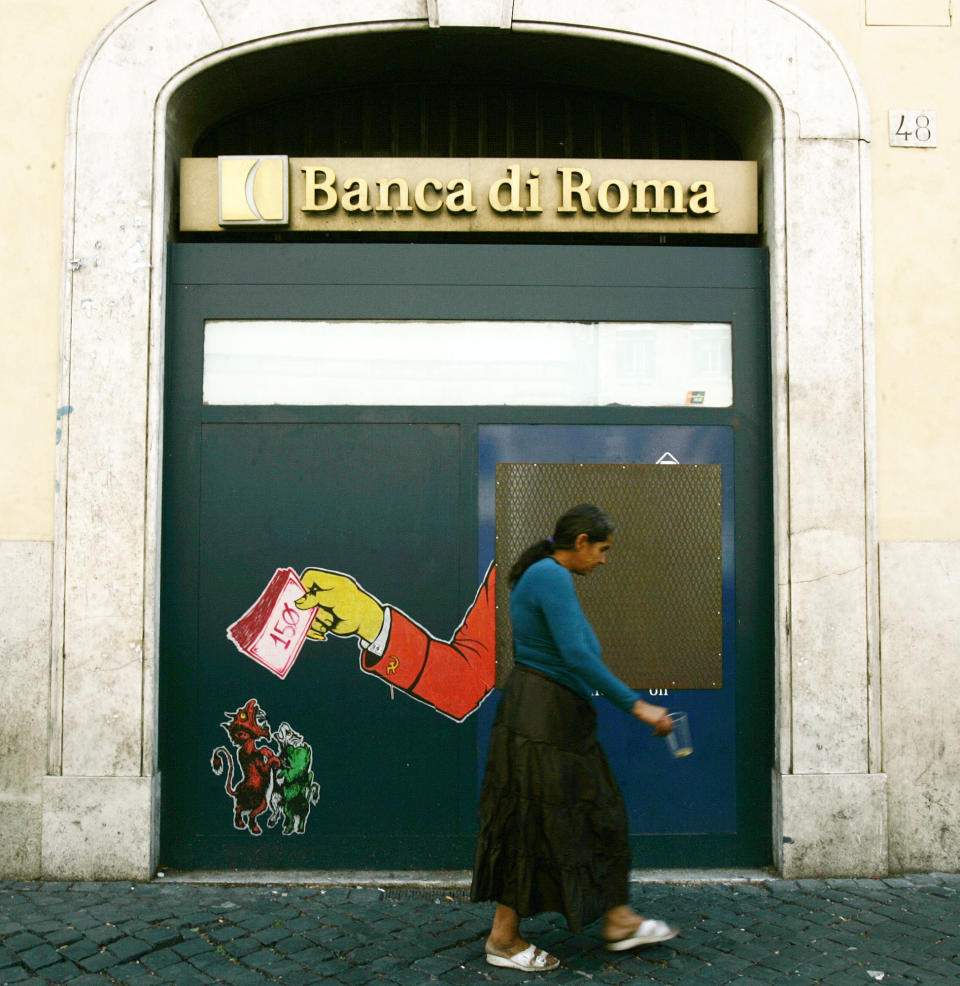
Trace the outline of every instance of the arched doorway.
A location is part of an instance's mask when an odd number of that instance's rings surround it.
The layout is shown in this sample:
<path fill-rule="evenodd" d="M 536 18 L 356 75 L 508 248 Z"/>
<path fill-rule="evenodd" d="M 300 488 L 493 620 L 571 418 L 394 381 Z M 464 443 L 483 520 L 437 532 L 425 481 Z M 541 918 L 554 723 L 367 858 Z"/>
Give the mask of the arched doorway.
<path fill-rule="evenodd" d="M 708 20 L 692 22 L 651 2 L 624 14 L 614 5 L 591 10 L 591 23 L 574 26 L 513 17 L 513 31 L 539 41 L 542 35 L 619 38 L 666 61 L 683 54 L 763 111 L 742 114 L 743 100 L 717 101 L 713 109 L 742 122 L 744 152 L 760 161 L 764 176 L 764 234 L 771 253 L 778 716 L 774 793 L 776 859 L 788 873 L 815 866 L 829 851 L 819 834 L 832 823 L 816 809 L 819 791 L 856 788 L 865 823 L 856 829 L 882 833 L 883 791 L 870 678 L 873 599 L 870 413 L 865 410 L 862 353 L 869 329 L 863 306 L 862 210 L 867 200 L 860 163 L 862 100 L 835 46 L 794 12 L 757 0 L 745 18 L 742 4 L 715 5 Z M 144 39 L 168 36 L 163 2 L 134 7 L 111 27 L 81 73 L 72 110 L 74 159 L 69 174 L 68 240 L 76 257 L 96 251 L 97 264 L 77 265 L 66 284 L 66 391 L 87 410 L 74 418 L 62 446 L 55 596 L 64 621 L 55 629 L 52 673 L 55 713 L 44 811 L 53 832 L 56 818 L 75 812 L 77 777 L 98 777 L 106 805 L 122 799 L 140 834 L 114 852 L 118 874 L 149 869 L 156 830 L 150 821 L 157 798 L 155 735 L 157 524 L 165 245 L 176 161 L 205 126 L 236 107 L 238 84 L 262 92 L 262 78 L 239 80 L 226 68 L 241 51 L 266 52 L 280 39 L 243 14 L 226 12 L 177 26 L 191 44 L 153 47 Z M 441 4 L 421 20 L 386 5 L 352 43 L 377 30 L 477 26 L 477 18 Z M 332 10 L 326 26 L 288 10 L 270 32 L 350 38 Z M 851 841 L 846 841 L 846 871 L 883 869 L 882 838 Z M 132 641 L 142 660 L 107 669 L 91 658 L 117 637 Z M 76 699 L 97 693 L 105 728 L 95 736 L 75 718 Z M 75 560 L 88 555 L 95 542 L 107 575 L 80 588 Z M 131 180 L 121 194 L 100 175 L 101 146 Z M 836 722 L 843 741 L 824 753 L 813 720 Z M 129 520 L 102 533 L 103 489 L 111 491 L 113 512 Z M 220 85 L 195 98 L 203 69 L 221 65 Z M 765 41 L 780 36 L 798 53 L 788 66 Z M 824 414 L 830 415 L 835 446 L 827 454 L 818 438 Z M 832 300 L 829 331 L 817 318 L 825 294 Z M 696 101 L 697 87 L 683 82 L 673 95 Z M 814 718 L 805 699 L 826 685 Z M 850 696 L 864 711 L 850 727 Z M 824 613 L 835 632 L 823 639 Z"/>
<path fill-rule="evenodd" d="M 359 666 L 391 683 L 389 701 L 380 684 L 358 675 L 356 635 L 310 647 L 290 669 L 296 611 L 271 614 L 265 647 L 284 660 L 282 683 L 243 658 L 225 632 L 277 571 L 345 573 L 386 607 L 425 627 L 436 650 L 465 619 L 480 641 L 474 598 L 486 594 L 492 547 L 483 530 L 496 469 L 509 461 L 617 463 L 632 470 L 675 458 L 677 482 L 694 466 L 716 468 L 723 510 L 713 518 L 717 571 L 716 645 L 723 654 L 713 678 L 695 688 L 678 673 L 634 679 L 690 711 L 700 726 L 701 754 L 673 771 L 663 753 L 600 700 L 597 710 L 628 800 L 637 865 L 767 865 L 771 861 L 767 785 L 772 759 L 772 551 L 766 255 L 755 236 L 666 235 L 598 236 L 439 234 L 325 236 L 269 231 L 280 252 L 255 232 L 188 233 L 172 246 L 167 337 L 161 612 L 161 774 L 198 777 L 198 784 L 163 788 L 160 861 L 170 867 L 468 868 L 472 859 L 476 788 L 496 695 L 452 711 L 438 695 L 412 682 L 413 707 L 371 657 L 361 634 Z M 235 110 L 200 133 L 190 156 L 261 154 L 414 157 L 741 159 L 740 143 L 717 125 L 709 105 L 696 117 L 681 94 L 698 74 L 696 65 L 615 44 L 461 31 L 310 42 L 228 63 L 232 75 L 302 82 L 298 65 L 337 66 L 337 81 L 325 88 L 322 68 L 310 74 L 314 90 Z M 667 352 L 691 345 L 687 335 L 725 331 L 732 398 L 683 407 L 684 386 L 667 405 L 626 385 L 618 398 L 538 397 L 542 389 L 464 390 L 472 378 L 492 383 L 494 364 L 515 361 L 525 333 L 542 335 L 548 350 L 565 345 L 565 333 L 586 323 L 616 336 L 616 347 L 639 361 L 634 382 L 651 375 L 662 385 Z M 237 336 L 261 321 L 266 333 L 305 333 L 288 351 L 320 347 L 354 379 L 331 397 L 286 389 L 264 400 L 259 386 L 216 397 L 211 366 L 238 357 Z M 251 750 L 282 759 L 281 720 L 297 733 L 313 797 L 279 839 L 282 768 L 275 761 L 253 791 Z M 675 584 L 674 619 L 651 612 L 642 633 L 676 637 L 693 617 L 685 596 L 709 589 Z M 467 372 L 445 360 L 403 361 L 397 347 L 486 351 L 485 359 Z M 661 552 L 684 537 L 704 506 L 694 496 L 663 523 Z M 252 696 L 263 721 L 255 744 L 234 717 L 247 715 Z M 551 354 L 517 365 L 529 379 L 554 372 Z M 387 360 L 392 368 L 370 395 L 359 383 Z M 599 359 L 600 336 L 576 358 L 582 367 Z M 746 87 L 727 86 L 747 108 L 762 108 Z M 459 383 L 435 398 L 430 385 L 448 373 Z M 570 85 L 569 64 L 582 66 L 585 85 Z M 347 340 L 357 332 L 371 337 L 356 353 Z M 438 687 L 445 694 L 458 670 L 452 663 Z M 398 372 L 422 392 L 390 386 Z M 219 88 L 215 79 L 195 79 L 199 91 Z M 413 485 L 397 481 L 398 457 Z M 651 574 L 637 592 L 652 594 Z"/>

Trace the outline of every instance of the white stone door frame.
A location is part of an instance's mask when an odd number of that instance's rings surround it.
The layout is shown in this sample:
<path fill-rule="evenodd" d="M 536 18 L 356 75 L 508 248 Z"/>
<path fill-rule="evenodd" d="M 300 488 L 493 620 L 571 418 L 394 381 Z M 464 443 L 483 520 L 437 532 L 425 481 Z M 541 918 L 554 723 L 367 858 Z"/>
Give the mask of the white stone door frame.
<path fill-rule="evenodd" d="M 157 659 L 165 260 L 171 143 L 167 120 L 171 97 L 182 84 L 210 66 L 251 50 L 343 33 L 476 26 L 614 40 L 708 62 L 751 84 L 770 108 L 761 150 L 765 236 L 771 259 L 775 516 L 777 730 L 773 784 L 775 859 L 783 874 L 881 874 L 887 867 L 885 775 L 881 774 L 874 470 L 875 455 L 867 108 L 854 72 L 838 46 L 800 10 L 778 0 L 600 0 L 588 5 L 570 0 L 299 0 L 273 5 L 218 0 L 146 0 L 129 7 L 100 36 L 78 73 L 70 103 L 65 179 L 61 403 L 72 407 L 58 450 L 49 750 L 43 797 L 42 870 L 47 877 L 149 877 L 155 864 L 159 794 L 157 767 Z"/>

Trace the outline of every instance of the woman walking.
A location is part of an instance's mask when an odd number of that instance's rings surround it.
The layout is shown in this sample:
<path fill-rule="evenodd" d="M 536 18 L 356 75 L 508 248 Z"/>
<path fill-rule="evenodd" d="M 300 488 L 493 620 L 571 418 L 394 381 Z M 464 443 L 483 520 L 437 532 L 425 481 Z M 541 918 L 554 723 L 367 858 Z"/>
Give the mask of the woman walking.
<path fill-rule="evenodd" d="M 665 735 L 673 728 L 666 709 L 643 701 L 603 665 L 600 645 L 582 611 L 573 586 L 573 574 L 586 575 L 605 562 L 612 543 L 613 523 L 594 505 L 582 504 L 567 511 L 557 522 L 552 536 L 524 550 L 509 573 L 511 615 L 514 638 L 514 666 L 497 710 L 480 801 L 480 826 L 471 898 L 498 902 L 485 950 L 488 964 L 527 971 L 551 971 L 560 960 L 522 939 L 518 926 L 521 918 L 548 911 L 563 914 L 572 933 L 602 916 L 601 933 L 608 949 L 619 950 L 672 939 L 678 931 L 661 921 L 641 917 L 628 906 L 629 846 L 624 802 L 596 736 L 596 714 L 589 697 L 597 690 L 625 712 L 653 727 L 655 735 Z"/>

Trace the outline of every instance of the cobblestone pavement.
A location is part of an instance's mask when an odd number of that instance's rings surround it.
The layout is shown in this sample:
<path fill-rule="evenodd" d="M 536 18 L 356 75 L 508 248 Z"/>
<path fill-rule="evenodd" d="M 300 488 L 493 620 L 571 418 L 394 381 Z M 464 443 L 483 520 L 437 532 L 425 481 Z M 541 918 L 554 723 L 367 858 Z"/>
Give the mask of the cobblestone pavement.
<path fill-rule="evenodd" d="M 355 888 L 289 885 L 202 885 L 160 881 L 148 884 L 0 882 L 0 984 L 38 984 L 170 986 L 376 984 L 411 986 L 434 982 L 464 986 L 475 983 L 626 984 L 681 984 L 687 986 L 786 984 L 852 986 L 960 983 L 960 875 L 934 874 L 882 880 L 777 881 L 684 885 L 640 883 L 632 886 L 633 903 L 641 912 L 679 924 L 682 935 L 670 943 L 624 953 L 605 952 L 593 931 L 572 937 L 556 915 L 526 920 L 522 931 L 563 959 L 561 970 L 540 976 L 486 966 L 482 952 L 493 907 L 469 903 L 464 889 Z"/>

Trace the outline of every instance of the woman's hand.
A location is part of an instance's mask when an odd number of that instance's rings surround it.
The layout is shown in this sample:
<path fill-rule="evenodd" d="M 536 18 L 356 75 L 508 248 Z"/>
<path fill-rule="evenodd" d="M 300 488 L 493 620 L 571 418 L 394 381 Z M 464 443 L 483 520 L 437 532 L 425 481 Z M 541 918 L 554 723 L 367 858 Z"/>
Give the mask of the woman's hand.
<path fill-rule="evenodd" d="M 631 713 L 642 722 L 653 727 L 654 736 L 665 736 L 673 730 L 673 723 L 669 717 L 667 708 L 651 704 L 638 699 L 632 708 Z"/>

